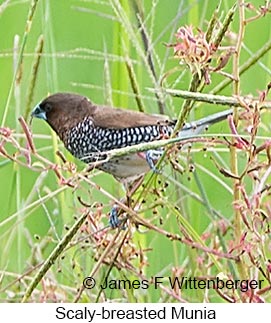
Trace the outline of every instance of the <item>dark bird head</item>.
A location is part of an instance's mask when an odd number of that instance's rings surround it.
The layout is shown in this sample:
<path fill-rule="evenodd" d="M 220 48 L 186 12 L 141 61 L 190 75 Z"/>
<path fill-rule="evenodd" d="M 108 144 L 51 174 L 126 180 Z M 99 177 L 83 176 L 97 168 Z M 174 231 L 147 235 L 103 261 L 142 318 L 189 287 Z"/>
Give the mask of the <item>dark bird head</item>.
<path fill-rule="evenodd" d="M 37 105 L 32 111 L 31 116 L 45 120 L 54 130 L 58 134 L 61 139 L 63 139 L 63 135 L 67 129 L 70 129 L 83 119 L 92 115 L 95 107 L 86 97 L 80 95 L 69 93 L 56 93 L 46 98 Z"/>

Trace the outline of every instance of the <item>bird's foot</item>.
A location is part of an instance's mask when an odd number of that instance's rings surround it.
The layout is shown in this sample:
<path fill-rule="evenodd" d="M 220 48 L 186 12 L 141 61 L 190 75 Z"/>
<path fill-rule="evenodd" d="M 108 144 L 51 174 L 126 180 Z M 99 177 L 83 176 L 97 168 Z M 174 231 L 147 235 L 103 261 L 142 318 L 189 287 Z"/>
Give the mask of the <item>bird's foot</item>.
<path fill-rule="evenodd" d="M 162 155 L 163 154 L 163 150 L 159 149 L 161 150 L 156 149 L 158 150 L 150 150 L 146 151 L 145 156 L 147 162 L 151 170 L 158 174 L 162 173 L 158 170 L 155 165 L 156 163 Z"/>
<path fill-rule="evenodd" d="M 111 228 L 114 229 L 120 227 L 121 223 L 122 225 L 123 220 L 121 220 L 118 218 L 118 214 L 119 208 L 117 205 L 114 205 L 110 212 L 109 219 L 109 223 Z M 121 229 L 125 229 L 126 228 L 124 224 Z"/>

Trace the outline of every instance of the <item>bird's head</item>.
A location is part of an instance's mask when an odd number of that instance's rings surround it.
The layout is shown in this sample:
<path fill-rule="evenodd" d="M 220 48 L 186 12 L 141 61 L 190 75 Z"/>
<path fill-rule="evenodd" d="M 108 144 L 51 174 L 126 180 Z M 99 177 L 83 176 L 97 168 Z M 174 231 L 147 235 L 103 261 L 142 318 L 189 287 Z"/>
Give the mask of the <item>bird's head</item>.
<path fill-rule="evenodd" d="M 38 104 L 36 106 L 32 111 L 31 116 L 37 118 L 45 120 L 54 130 L 61 138 L 63 133 L 66 129 L 70 129 L 87 116 L 92 115 L 91 111 L 92 105 L 88 98 L 77 94 L 67 93 L 58 93 L 51 95 L 46 98 Z"/>

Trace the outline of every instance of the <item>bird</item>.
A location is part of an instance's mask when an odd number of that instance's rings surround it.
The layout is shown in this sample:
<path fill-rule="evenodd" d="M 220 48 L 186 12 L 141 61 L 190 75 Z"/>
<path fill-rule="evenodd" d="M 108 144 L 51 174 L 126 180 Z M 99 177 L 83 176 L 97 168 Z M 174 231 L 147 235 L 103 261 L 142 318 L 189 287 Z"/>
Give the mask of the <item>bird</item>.
<path fill-rule="evenodd" d="M 155 115 L 124 109 L 94 104 L 88 97 L 73 93 L 60 92 L 50 95 L 37 104 L 33 110 L 30 116 L 45 120 L 48 124 L 56 133 L 68 151 L 76 158 L 88 164 L 90 164 L 100 159 L 103 154 L 112 150 L 162 139 L 170 137 L 173 133 L 176 122 L 168 117 L 163 115 Z M 119 157 L 115 157 L 98 163 L 97 168 L 114 176 L 116 179 L 125 184 L 133 182 L 152 169 L 156 171 L 155 165 L 164 150 L 156 149 L 131 154 Z M 198 134 L 208 127 L 227 118 L 232 113 L 232 109 L 222 111 L 212 114 L 206 117 L 190 123 L 186 123 L 177 134 L 178 137 L 187 138 Z"/>

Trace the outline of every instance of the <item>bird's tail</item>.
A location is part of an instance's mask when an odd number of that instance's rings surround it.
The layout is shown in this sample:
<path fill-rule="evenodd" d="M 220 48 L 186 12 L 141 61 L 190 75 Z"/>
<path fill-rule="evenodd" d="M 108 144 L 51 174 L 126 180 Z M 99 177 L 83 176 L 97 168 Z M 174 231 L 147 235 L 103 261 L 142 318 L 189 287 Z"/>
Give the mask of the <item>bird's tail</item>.
<path fill-rule="evenodd" d="M 197 135 L 201 133 L 205 130 L 210 126 L 214 124 L 224 120 L 228 118 L 227 117 L 233 113 L 233 109 L 228 109 L 208 116 L 190 123 L 186 123 L 180 131 L 178 135 L 178 137 L 182 137 L 183 138 Z"/>

